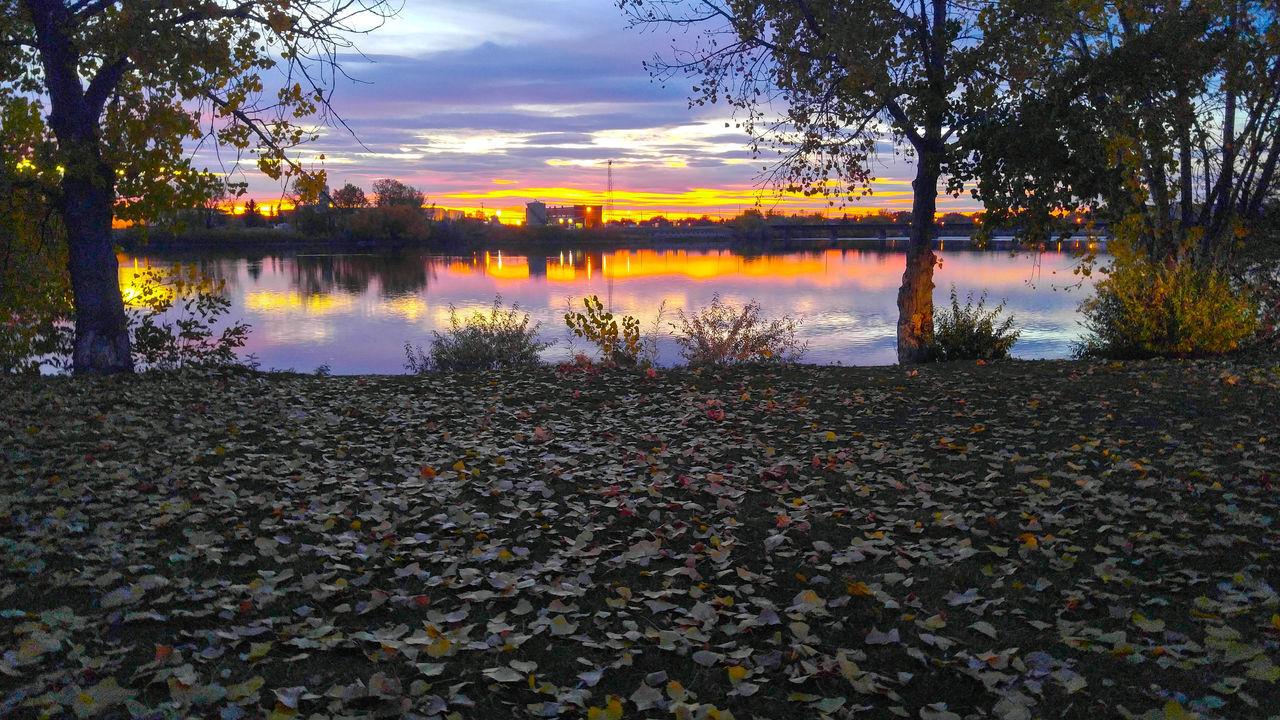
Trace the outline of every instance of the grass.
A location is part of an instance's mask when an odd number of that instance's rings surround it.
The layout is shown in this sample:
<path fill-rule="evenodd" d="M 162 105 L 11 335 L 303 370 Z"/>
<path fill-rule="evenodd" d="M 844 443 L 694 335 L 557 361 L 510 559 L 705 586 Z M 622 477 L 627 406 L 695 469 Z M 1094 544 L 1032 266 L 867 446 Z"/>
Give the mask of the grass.
<path fill-rule="evenodd" d="M 1275 717 L 1280 639 L 1276 527 L 1280 369 L 1263 362 L 1148 362 L 1121 364 L 1053 362 L 956 363 L 918 368 L 759 367 L 657 373 L 555 369 L 404 377 L 324 377 L 183 371 L 107 379 L 0 379 L 0 649 L 0 716 L 303 717 L 307 716 L 808 718 L 833 717 Z"/>

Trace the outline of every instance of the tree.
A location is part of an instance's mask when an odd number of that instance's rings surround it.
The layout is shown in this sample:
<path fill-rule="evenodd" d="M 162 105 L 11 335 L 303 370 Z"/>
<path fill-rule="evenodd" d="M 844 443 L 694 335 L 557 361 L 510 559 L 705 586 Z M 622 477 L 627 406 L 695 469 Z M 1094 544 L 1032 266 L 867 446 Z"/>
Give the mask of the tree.
<path fill-rule="evenodd" d="M 396 179 L 381 179 L 374 182 L 372 187 L 375 195 L 375 205 L 380 208 L 384 208 L 396 206 L 407 206 L 420 209 L 424 202 L 424 195 L 412 186 L 407 185 Z"/>
<path fill-rule="evenodd" d="M 323 188 L 323 173 L 308 174 L 287 156 L 290 149 L 312 137 L 295 120 L 318 113 L 325 118 L 339 50 L 350 47 L 349 37 L 366 15 L 387 16 L 384 0 L 171 0 L 161 3 L 138 0 L 19 0 L 0 7 L 0 91 L 39 98 L 48 104 L 47 130 L 57 146 L 52 158 L 61 173 L 50 201 L 64 225 L 75 315 L 74 372 L 111 374 L 132 369 L 128 335 L 110 233 L 113 215 L 127 219 L 154 217 L 160 208 L 190 206 L 201 191 L 199 179 L 183 149 L 184 140 L 206 140 L 241 151 L 256 151 L 258 168 L 272 177 L 298 176 L 310 195 Z M 273 69 L 285 71 L 279 92 L 264 92 L 264 75 Z"/>
<path fill-rule="evenodd" d="M 340 189 L 332 193 L 331 200 L 334 206 L 341 209 L 354 209 L 367 207 L 369 203 L 362 188 L 348 182 Z"/>
<path fill-rule="evenodd" d="M 253 199 L 249 199 L 245 205 L 243 222 L 245 228 L 255 228 L 263 226 L 266 222 L 257 203 Z"/>
<path fill-rule="evenodd" d="M 1023 37 L 1034 30 L 1014 21 L 1021 5 L 1037 5 L 1027 0 L 981 3 L 946 0 L 618 0 L 634 24 L 649 26 L 675 25 L 701 28 L 693 48 L 677 49 L 672 59 L 656 58 L 650 70 L 665 78 L 680 75 L 695 78 L 693 106 L 723 101 L 734 107 L 736 120 L 750 134 L 753 151 L 774 147 L 779 157 L 764 178 L 788 189 L 838 202 L 869 194 L 877 142 L 887 139 L 915 159 L 912 226 L 898 302 L 898 362 L 915 363 L 932 359 L 934 254 L 930 246 L 940 178 L 968 153 L 960 131 L 978 117 L 974 109 L 992 101 L 1027 60 Z"/>
<path fill-rule="evenodd" d="M 53 146 L 43 126 L 38 104 L 0 88 L 0 159 L 0 243 L 0 372 L 39 373 L 42 359 L 64 353 L 70 339 L 64 324 L 71 315 L 70 289 L 66 280 L 66 252 L 58 237 L 62 228 L 47 199 L 59 180 L 52 157 Z"/>
<path fill-rule="evenodd" d="M 1063 210 L 1093 210 L 1150 260 L 1159 263 L 1180 253 L 1193 253 L 1198 263 L 1219 266 L 1229 261 L 1241 238 L 1267 230 L 1267 206 L 1280 194 L 1280 93 L 1280 43 L 1274 3 L 1263 0 L 1200 0 L 1194 3 L 1078 0 L 1075 4 L 1074 31 L 1071 43 L 1041 46 L 1051 60 L 1023 93 L 995 106 L 987 123 L 970 128 L 972 145 L 980 148 L 969 171 L 993 221 L 1018 224 L 1025 232 L 1042 237 L 1062 226 Z"/>

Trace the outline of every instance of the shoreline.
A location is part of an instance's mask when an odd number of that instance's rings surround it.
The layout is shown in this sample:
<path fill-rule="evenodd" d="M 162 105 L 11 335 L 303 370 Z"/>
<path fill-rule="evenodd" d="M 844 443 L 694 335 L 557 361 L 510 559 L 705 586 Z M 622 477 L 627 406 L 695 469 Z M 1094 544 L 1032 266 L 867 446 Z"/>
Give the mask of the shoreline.
<path fill-rule="evenodd" d="M 743 237 L 726 232 L 707 233 L 702 228 L 644 229 L 564 230 L 552 227 L 549 232 L 534 232 L 512 226 L 489 226 L 461 237 L 453 236 L 443 239 L 400 240 L 381 238 L 316 238 L 291 230 L 262 228 L 248 229 L 217 229 L 179 234 L 153 229 L 145 233 L 117 229 L 115 239 L 119 249 L 132 254 L 153 250 L 168 252 L 219 251 L 323 251 L 392 253 L 418 249 L 444 255 L 492 250 L 519 252 L 531 250 L 599 250 L 635 248 L 669 248 L 728 249 L 748 255 L 798 251 L 857 250 L 904 251 L 908 238 L 904 236 Z M 1038 246 L 1017 242 L 1011 237 L 997 236 L 981 244 L 965 236 L 943 236 L 936 238 L 934 250 L 968 249 L 978 251 L 1036 250 Z M 1065 241 L 1044 243 L 1042 249 L 1106 252 L 1107 238 L 1095 236 L 1072 237 Z"/>

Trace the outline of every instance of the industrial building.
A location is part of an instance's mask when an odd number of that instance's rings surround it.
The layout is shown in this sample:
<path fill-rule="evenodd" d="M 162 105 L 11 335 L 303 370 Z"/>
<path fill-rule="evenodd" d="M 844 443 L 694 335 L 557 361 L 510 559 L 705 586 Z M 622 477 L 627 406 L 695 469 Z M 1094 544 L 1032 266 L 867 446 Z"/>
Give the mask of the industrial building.
<path fill-rule="evenodd" d="M 548 207 L 543 202 L 535 201 L 526 204 L 526 225 L 533 227 L 551 225 L 592 228 L 603 224 L 603 207 L 598 205 L 581 205 Z"/>

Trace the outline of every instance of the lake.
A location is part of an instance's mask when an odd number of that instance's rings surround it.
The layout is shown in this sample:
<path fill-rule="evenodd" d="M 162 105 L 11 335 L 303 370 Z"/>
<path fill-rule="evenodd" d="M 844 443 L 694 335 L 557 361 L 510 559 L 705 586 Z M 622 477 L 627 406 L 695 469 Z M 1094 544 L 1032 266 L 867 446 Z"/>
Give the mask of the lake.
<path fill-rule="evenodd" d="M 902 252 L 867 250 L 830 250 L 745 256 L 726 249 L 628 249 L 522 254 L 493 251 L 455 257 L 412 250 L 389 254 L 270 252 L 216 256 L 202 255 L 122 256 L 121 281 L 126 284 L 139 266 L 194 262 L 209 276 L 225 279 L 232 307 L 228 320 L 244 320 L 253 327 L 241 355 L 254 354 L 262 368 L 311 372 L 324 365 L 337 374 L 404 373 L 404 343 L 429 345 L 433 332 L 448 329 L 451 305 L 464 314 L 490 307 L 497 294 L 543 323 L 541 335 L 557 343 L 543 354 L 551 362 L 588 349 L 581 339 L 571 343 L 562 317 L 569 303 L 581 310 L 581 298 L 596 294 L 614 314 L 639 317 L 644 331 L 652 330 L 659 305 L 666 301 L 666 322 L 679 322 L 674 311 L 704 308 L 716 293 L 732 304 L 758 300 L 766 317 L 785 315 L 801 319 L 800 334 L 810 347 L 802 361 L 821 364 L 878 365 L 895 363 L 896 294 L 904 267 Z M 1076 307 L 1089 291 L 1089 281 L 1078 288 L 1071 253 L 944 250 L 935 277 L 935 303 L 945 308 L 953 282 L 963 305 L 967 293 L 988 292 L 988 309 L 1004 299 L 1022 334 L 1012 353 L 1018 358 L 1065 358 L 1081 332 Z M 670 338 L 659 341 L 659 364 L 680 363 L 679 349 Z"/>

